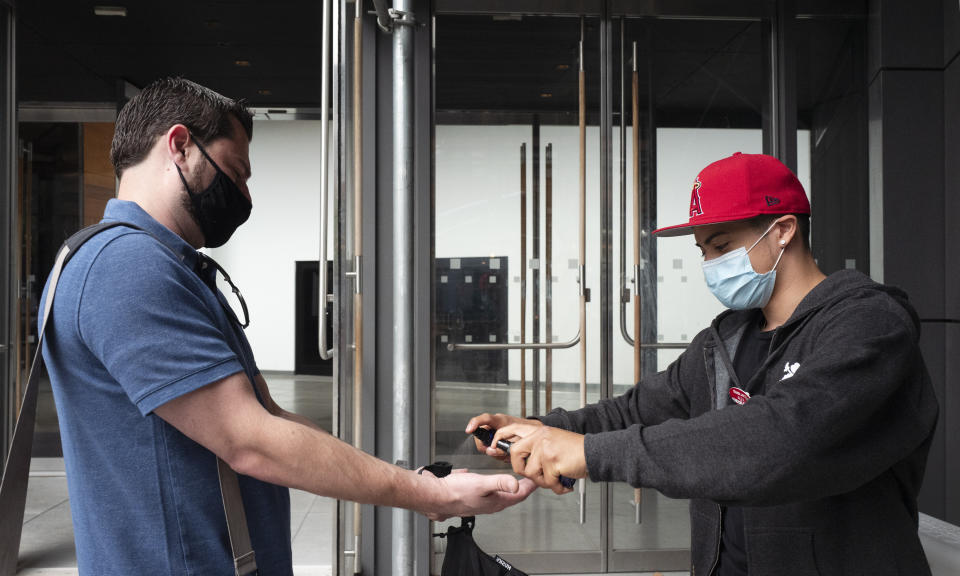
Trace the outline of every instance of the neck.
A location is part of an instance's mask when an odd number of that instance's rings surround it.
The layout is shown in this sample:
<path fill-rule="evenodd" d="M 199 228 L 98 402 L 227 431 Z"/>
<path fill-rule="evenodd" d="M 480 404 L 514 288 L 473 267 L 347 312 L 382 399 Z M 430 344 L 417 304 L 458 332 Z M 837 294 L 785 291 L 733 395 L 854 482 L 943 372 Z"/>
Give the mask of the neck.
<path fill-rule="evenodd" d="M 119 184 L 117 198 L 136 203 L 153 218 L 196 248 L 202 246 L 202 237 L 193 219 L 182 205 L 182 184 L 175 170 L 172 175 L 162 168 L 156 168 L 147 162 L 125 170 Z"/>
<path fill-rule="evenodd" d="M 773 330 L 784 324 L 790 317 L 806 295 L 826 277 L 818 267 L 809 251 L 804 250 L 796 256 L 785 254 L 778 269 L 775 288 L 770 300 L 763 310 L 763 314 L 766 321 L 764 330 Z"/>

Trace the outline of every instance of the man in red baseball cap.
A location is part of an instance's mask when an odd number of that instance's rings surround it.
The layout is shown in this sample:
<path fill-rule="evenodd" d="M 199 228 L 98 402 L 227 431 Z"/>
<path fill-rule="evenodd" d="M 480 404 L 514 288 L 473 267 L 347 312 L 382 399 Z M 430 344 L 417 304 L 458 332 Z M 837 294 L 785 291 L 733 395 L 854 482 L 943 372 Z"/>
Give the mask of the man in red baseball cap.
<path fill-rule="evenodd" d="M 560 484 L 559 477 L 626 482 L 635 487 L 653 487 L 669 497 L 691 499 L 691 574 L 729 576 L 882 574 L 887 575 L 930 575 L 919 537 L 917 500 L 939 407 L 918 344 L 920 323 L 904 292 L 874 282 L 858 271 L 842 270 L 825 277 L 814 260 L 808 244 L 810 206 L 802 186 L 788 168 L 771 156 L 737 153 L 703 168 L 692 186 L 689 222 L 654 230 L 661 237 L 692 234 L 703 255 L 704 277 L 711 291 L 728 309 L 717 317 L 665 371 L 644 379 L 623 395 L 571 412 L 560 408 L 536 420 L 484 413 L 468 422 L 467 433 L 483 425 L 497 430 L 495 439 L 513 440 L 509 454 L 477 445 L 493 457 L 509 458 L 515 471 L 560 494 L 571 490 Z"/>

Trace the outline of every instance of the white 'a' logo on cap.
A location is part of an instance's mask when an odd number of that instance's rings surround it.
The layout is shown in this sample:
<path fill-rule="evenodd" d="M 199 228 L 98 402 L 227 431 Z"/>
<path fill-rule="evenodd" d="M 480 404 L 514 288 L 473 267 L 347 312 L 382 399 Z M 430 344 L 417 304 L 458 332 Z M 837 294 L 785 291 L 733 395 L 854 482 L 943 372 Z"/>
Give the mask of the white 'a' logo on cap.
<path fill-rule="evenodd" d="M 701 205 L 701 200 L 699 195 L 699 191 L 702 185 L 698 177 L 697 176 L 691 193 L 690 216 L 691 218 L 704 214 Z"/>

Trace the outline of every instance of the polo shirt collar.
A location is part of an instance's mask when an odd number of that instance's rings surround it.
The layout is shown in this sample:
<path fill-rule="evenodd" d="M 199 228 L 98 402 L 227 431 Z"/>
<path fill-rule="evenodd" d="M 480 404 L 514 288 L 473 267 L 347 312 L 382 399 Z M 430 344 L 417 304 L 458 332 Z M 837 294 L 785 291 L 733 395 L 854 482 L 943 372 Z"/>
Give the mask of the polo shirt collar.
<path fill-rule="evenodd" d="M 182 238 L 157 221 L 135 202 L 120 200 L 115 198 L 109 200 L 105 209 L 103 220 L 108 221 L 118 221 L 127 222 L 135 225 L 151 234 L 172 251 L 179 256 L 180 260 L 191 269 L 195 269 L 199 255 L 196 250 Z"/>

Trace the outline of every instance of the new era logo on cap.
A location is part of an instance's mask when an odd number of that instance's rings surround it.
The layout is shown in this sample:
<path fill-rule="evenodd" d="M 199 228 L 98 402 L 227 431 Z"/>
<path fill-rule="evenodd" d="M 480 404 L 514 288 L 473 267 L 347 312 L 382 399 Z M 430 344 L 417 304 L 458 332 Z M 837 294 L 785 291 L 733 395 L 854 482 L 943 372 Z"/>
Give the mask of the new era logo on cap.
<path fill-rule="evenodd" d="M 676 236 L 692 233 L 695 226 L 750 219 L 765 214 L 810 214 L 810 205 L 802 186 L 796 177 L 787 167 L 774 157 L 761 154 L 743 154 L 738 152 L 732 156 L 710 164 L 700 172 L 695 181 L 691 194 L 689 219 L 687 223 L 659 228 L 653 233 L 662 236 Z"/>

